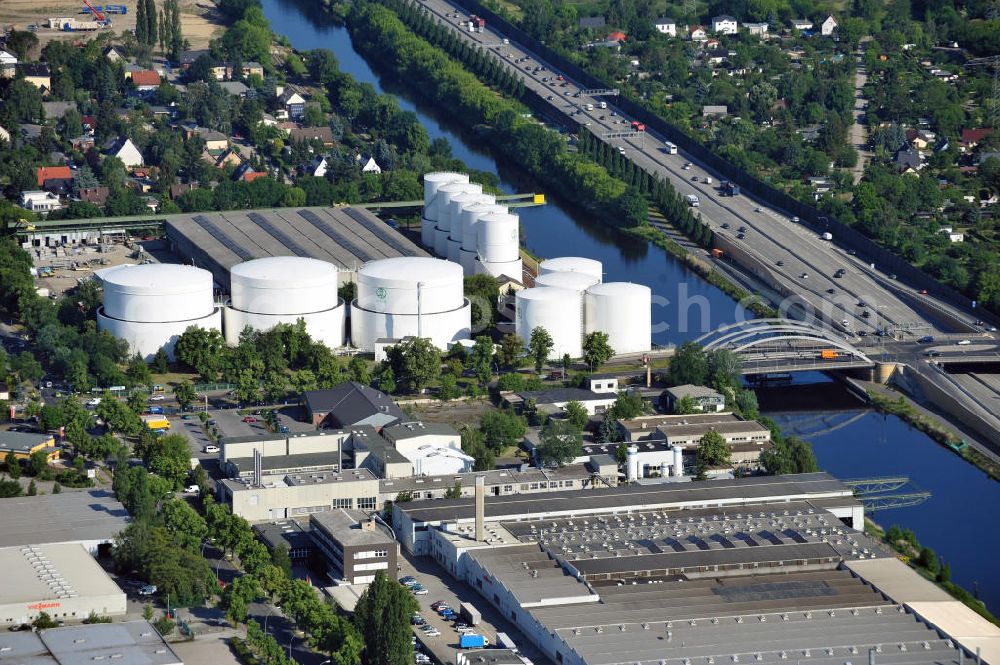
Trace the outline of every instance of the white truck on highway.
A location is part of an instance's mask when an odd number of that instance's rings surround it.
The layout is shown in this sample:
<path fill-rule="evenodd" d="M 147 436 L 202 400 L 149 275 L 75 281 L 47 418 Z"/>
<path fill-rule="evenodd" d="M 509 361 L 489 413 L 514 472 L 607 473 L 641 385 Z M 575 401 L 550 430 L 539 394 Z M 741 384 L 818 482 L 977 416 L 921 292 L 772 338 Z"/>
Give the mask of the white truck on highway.
<path fill-rule="evenodd" d="M 685 195 L 685 199 L 691 207 L 699 207 L 700 203 L 699 197 L 694 194 Z"/>
<path fill-rule="evenodd" d="M 588 111 L 593 111 L 594 109 L 594 105 L 590 103 L 588 103 L 585 105 L 585 109 Z"/>
<path fill-rule="evenodd" d="M 824 232 L 821 237 L 823 238 L 821 239 L 828 241 L 832 241 L 833 237 L 832 233 L 828 232 Z"/>

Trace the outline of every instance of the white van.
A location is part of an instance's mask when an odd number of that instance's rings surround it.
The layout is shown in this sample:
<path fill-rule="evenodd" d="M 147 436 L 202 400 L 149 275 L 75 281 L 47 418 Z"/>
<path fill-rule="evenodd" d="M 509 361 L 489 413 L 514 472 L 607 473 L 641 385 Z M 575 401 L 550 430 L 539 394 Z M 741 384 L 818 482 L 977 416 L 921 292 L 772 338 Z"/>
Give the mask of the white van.
<path fill-rule="evenodd" d="M 678 147 L 674 144 L 670 142 L 666 142 L 665 145 L 667 154 L 678 154 Z"/>
<path fill-rule="evenodd" d="M 607 102 L 602 101 L 599 103 L 599 107 L 602 109 L 606 109 L 609 107 L 608 106 Z"/>

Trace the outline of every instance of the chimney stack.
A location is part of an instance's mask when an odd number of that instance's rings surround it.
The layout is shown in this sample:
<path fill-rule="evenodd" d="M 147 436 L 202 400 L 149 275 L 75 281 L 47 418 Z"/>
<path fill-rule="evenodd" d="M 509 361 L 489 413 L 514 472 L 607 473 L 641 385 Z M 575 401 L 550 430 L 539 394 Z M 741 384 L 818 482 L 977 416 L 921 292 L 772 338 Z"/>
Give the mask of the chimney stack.
<path fill-rule="evenodd" d="M 476 477 L 475 496 L 475 537 L 477 541 L 481 542 L 485 540 L 485 530 L 484 526 L 485 512 L 485 477 L 481 475 Z"/>

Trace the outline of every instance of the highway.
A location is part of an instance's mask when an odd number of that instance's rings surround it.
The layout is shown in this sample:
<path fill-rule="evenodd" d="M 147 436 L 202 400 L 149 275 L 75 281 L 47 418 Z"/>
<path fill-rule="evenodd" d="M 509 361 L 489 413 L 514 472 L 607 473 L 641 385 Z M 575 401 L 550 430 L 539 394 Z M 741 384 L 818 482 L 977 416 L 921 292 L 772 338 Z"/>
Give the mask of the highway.
<path fill-rule="evenodd" d="M 783 212 L 745 195 L 730 197 L 719 192 L 719 177 L 682 151 L 669 155 L 664 138 L 647 131 L 635 136 L 603 138 L 644 169 L 668 178 L 681 195 L 697 194 L 701 218 L 719 235 L 743 248 L 762 268 L 753 271 L 768 288 L 795 296 L 784 305 L 800 302 L 805 312 L 793 307 L 789 317 L 810 320 L 821 319 L 846 332 L 871 334 L 885 328 L 907 340 L 944 332 L 987 334 L 973 325 L 975 316 L 917 292 L 821 237 Z M 488 24 L 482 33 L 467 30 L 468 15 L 460 6 L 443 0 L 422 0 L 422 7 L 472 42 L 482 46 L 517 73 L 527 87 L 548 101 L 554 113 L 565 115 L 568 121 L 585 126 L 597 136 L 631 131 L 631 121 L 615 108 L 612 97 L 593 97 L 586 94 L 584 88 Z M 840 269 L 845 270 L 841 278 L 833 275 Z"/>

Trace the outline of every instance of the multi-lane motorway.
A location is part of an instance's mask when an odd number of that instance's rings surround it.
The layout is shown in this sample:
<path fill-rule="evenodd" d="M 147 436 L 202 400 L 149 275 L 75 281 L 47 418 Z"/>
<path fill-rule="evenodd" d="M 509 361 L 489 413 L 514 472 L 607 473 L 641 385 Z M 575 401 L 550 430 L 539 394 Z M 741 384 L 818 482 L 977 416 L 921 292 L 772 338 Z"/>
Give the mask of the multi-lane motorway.
<path fill-rule="evenodd" d="M 638 136 L 606 137 L 631 131 L 631 120 L 614 107 L 614 97 L 596 97 L 586 94 L 586 89 L 489 25 L 482 33 L 468 30 L 468 14 L 459 6 L 443 0 L 426 0 L 421 4 L 443 24 L 453 28 L 467 39 L 487 49 L 517 73 L 528 88 L 547 100 L 554 112 L 568 117 L 561 118 L 584 126 L 623 152 L 643 169 L 668 177 L 679 193 L 698 195 L 700 216 L 720 236 L 742 248 L 750 258 L 759 263 L 758 276 L 767 288 L 781 285 L 777 292 L 794 295 L 810 312 L 794 314 L 801 318 L 820 318 L 845 331 L 873 333 L 880 328 L 895 330 L 904 338 L 914 339 L 934 332 L 984 333 L 973 326 L 974 316 L 918 292 L 830 242 L 788 215 L 748 196 L 724 196 L 719 189 L 719 177 L 681 151 L 669 155 L 664 138 L 648 131 Z M 842 269 L 842 277 L 833 276 Z"/>

